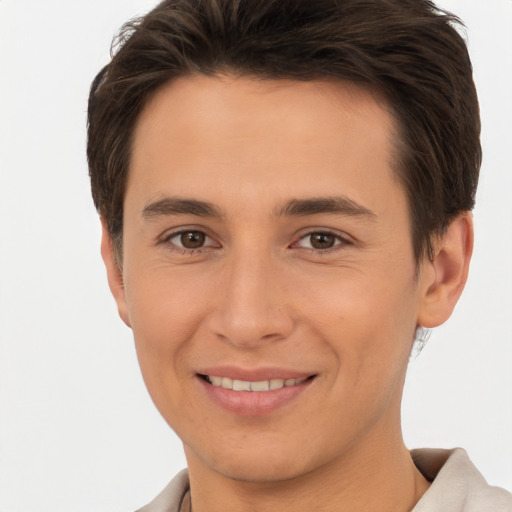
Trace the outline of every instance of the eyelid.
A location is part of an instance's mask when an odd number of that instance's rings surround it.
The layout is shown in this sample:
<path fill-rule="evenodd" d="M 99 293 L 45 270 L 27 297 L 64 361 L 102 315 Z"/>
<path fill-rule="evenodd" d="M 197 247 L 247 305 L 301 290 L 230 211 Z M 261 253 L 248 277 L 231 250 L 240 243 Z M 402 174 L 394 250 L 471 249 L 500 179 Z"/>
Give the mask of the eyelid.
<path fill-rule="evenodd" d="M 222 246 L 203 228 L 193 226 L 188 227 L 181 227 L 167 231 L 159 237 L 158 244 L 168 244 L 175 250 L 182 252 L 192 253 L 206 249 L 213 248 L 219 248 Z M 187 248 L 171 240 L 185 233 L 189 233 L 190 232 L 198 232 L 205 235 L 205 245 L 197 248 Z"/>
<path fill-rule="evenodd" d="M 348 235 L 332 229 L 326 228 L 309 228 L 307 232 L 303 232 L 298 236 L 296 240 L 292 245 L 292 247 L 300 247 L 307 250 L 311 250 L 317 253 L 325 253 L 331 251 L 335 251 L 350 245 L 354 245 L 354 240 Z M 326 249 L 318 249 L 311 247 L 306 247 L 299 245 L 301 241 L 315 234 L 324 234 L 329 235 L 335 237 L 337 241 L 334 246 Z"/>

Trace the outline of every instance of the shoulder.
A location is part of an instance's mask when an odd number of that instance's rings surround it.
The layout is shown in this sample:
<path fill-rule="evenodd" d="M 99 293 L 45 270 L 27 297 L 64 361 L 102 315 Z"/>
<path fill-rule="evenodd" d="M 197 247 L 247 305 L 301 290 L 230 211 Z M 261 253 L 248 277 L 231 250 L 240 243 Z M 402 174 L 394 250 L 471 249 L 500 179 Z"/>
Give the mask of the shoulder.
<path fill-rule="evenodd" d="M 187 470 L 183 470 L 179 473 L 178 473 L 156 498 L 146 505 L 138 510 L 137 512 L 179 512 L 184 495 L 186 494 L 189 488 L 189 480 Z"/>
<path fill-rule="evenodd" d="M 412 512 L 443 512 L 447 510 L 455 512 L 512 512 L 512 495 L 502 488 L 490 486 L 473 464 L 464 450 L 460 448 L 450 450 L 439 450 L 431 449 L 413 450 L 411 454 L 416 465 L 426 478 L 432 481 L 432 485 L 414 508 Z"/>

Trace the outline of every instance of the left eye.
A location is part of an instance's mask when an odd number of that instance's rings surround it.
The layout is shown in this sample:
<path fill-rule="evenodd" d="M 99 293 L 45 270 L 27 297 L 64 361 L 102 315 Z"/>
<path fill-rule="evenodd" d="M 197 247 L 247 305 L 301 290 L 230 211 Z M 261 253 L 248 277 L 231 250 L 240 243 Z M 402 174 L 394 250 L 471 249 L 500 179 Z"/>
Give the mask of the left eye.
<path fill-rule="evenodd" d="M 213 240 L 204 233 L 205 232 L 194 230 L 184 231 L 172 235 L 166 240 L 173 244 L 184 249 L 192 250 L 213 245 Z"/>
<path fill-rule="evenodd" d="M 298 241 L 297 245 L 301 247 L 318 250 L 325 250 L 333 248 L 338 245 L 342 245 L 343 240 L 338 236 L 328 232 L 313 232 L 303 237 Z"/>

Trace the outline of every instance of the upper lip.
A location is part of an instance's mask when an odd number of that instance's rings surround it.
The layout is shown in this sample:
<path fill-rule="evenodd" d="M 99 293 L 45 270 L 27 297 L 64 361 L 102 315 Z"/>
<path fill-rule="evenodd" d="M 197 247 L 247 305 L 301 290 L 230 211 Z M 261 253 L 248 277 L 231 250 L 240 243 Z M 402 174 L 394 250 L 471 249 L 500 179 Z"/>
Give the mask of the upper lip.
<path fill-rule="evenodd" d="M 307 372 L 295 370 L 287 368 L 265 367 L 246 369 L 233 366 L 217 366 L 200 369 L 197 373 L 201 375 L 225 377 L 238 380 L 254 382 L 276 379 L 295 379 L 306 378 L 316 374 L 313 372 Z"/>

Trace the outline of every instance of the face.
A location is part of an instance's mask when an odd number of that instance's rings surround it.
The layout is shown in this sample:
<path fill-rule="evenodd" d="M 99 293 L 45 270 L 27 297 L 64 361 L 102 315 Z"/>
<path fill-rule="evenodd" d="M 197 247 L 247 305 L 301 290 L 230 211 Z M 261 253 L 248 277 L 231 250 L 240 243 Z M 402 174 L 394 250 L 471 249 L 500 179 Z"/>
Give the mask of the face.
<path fill-rule="evenodd" d="M 130 172 L 125 197 L 122 282 L 116 294 L 122 318 L 133 329 L 138 356 L 146 385 L 161 414 L 183 440 L 189 464 L 240 480 L 265 481 L 291 478 L 371 452 L 400 438 L 400 400 L 409 353 L 433 272 L 425 263 L 416 275 L 406 197 L 392 170 L 394 125 L 382 99 L 352 85 L 342 83 L 275 81 L 195 76 L 179 79 L 161 89 L 146 106 L 136 126 Z"/>

